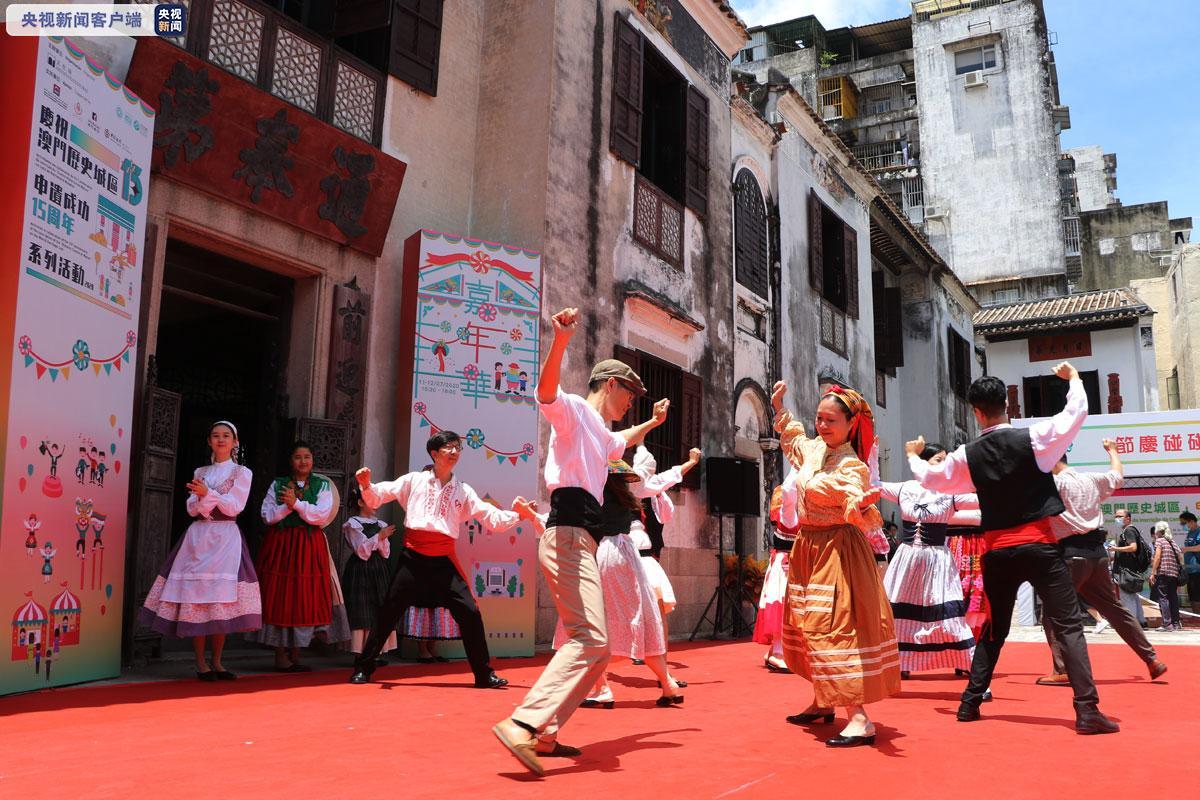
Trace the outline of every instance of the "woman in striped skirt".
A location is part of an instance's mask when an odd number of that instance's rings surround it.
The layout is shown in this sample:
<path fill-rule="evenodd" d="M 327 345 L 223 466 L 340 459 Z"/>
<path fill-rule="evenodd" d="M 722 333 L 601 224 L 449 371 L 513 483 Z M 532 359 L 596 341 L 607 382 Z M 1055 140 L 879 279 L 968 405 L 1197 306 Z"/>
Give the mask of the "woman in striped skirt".
<path fill-rule="evenodd" d="M 965 620 L 966 611 L 958 569 L 946 545 L 947 525 L 977 525 L 979 521 L 978 501 L 975 495 L 946 495 L 924 489 L 915 481 L 878 483 L 883 498 L 897 503 L 901 510 L 902 526 L 899 547 L 887 570 L 884 583 L 893 612 L 900 655 L 901 676 L 907 678 L 910 672 L 953 668 L 957 674 L 964 675 L 969 671 L 976 640 Z M 920 458 L 935 464 L 947 457 L 943 447 L 929 443 Z M 877 480 L 878 466 L 872 462 L 873 475 Z"/>
<path fill-rule="evenodd" d="M 874 504 L 880 492 L 870 485 L 870 472 L 865 462 L 875 444 L 872 411 L 863 397 L 853 390 L 834 386 L 820 398 L 814 422 L 818 438 L 808 439 L 803 426 L 781 407 L 787 384 L 778 381 L 771 396 L 782 450 L 794 469 L 783 487 L 780 523 L 785 529 L 799 527 L 790 558 L 782 636 L 787 667 L 813 683 L 814 700 L 803 712 L 787 717 L 792 724 L 832 723 L 836 706 L 844 707 L 848 722 L 839 734 L 825 741 L 832 748 L 875 744 L 875 729 L 863 706 L 898 693 L 900 687 L 899 664 L 891 610 L 879 576 L 867 532 L 882 528 L 882 520 Z"/>

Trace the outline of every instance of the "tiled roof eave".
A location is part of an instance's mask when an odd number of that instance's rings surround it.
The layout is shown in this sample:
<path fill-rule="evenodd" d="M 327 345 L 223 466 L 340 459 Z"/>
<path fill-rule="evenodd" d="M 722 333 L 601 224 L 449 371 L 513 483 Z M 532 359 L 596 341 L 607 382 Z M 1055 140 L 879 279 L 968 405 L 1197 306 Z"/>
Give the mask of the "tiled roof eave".
<path fill-rule="evenodd" d="M 1143 310 L 1133 309 L 1124 309 L 1052 318 L 1021 320 L 1009 320 L 992 323 L 974 323 L 975 333 L 985 336 L 1027 332 L 1037 332 L 1056 329 L 1088 327 L 1114 322 L 1135 321 L 1142 316 L 1153 313 L 1147 308 Z"/>

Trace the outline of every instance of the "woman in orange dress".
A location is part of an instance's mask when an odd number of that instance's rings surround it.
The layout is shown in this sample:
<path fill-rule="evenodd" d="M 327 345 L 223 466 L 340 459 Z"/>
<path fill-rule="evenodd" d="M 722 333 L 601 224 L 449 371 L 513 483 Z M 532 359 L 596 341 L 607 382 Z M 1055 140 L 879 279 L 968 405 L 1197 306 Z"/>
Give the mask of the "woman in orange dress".
<path fill-rule="evenodd" d="M 867 460 L 875 442 L 871 406 L 854 390 L 833 386 L 820 400 L 815 417 L 816 439 L 807 438 L 804 428 L 782 405 L 787 383 L 777 382 L 771 401 L 776 414 L 775 428 L 781 435 L 781 448 L 793 468 L 783 486 L 780 522 L 783 528 L 799 528 L 790 558 L 782 637 L 785 660 L 790 670 L 813 683 L 815 699 L 804 711 L 786 718 L 791 724 L 833 723 L 835 707 L 844 707 L 847 721 L 840 734 L 825 741 L 832 748 L 875 744 L 875 728 L 863 706 L 900 692 L 899 658 L 891 608 L 879 575 L 867 532 L 883 527 L 875 502 L 879 491 L 871 487 Z"/>

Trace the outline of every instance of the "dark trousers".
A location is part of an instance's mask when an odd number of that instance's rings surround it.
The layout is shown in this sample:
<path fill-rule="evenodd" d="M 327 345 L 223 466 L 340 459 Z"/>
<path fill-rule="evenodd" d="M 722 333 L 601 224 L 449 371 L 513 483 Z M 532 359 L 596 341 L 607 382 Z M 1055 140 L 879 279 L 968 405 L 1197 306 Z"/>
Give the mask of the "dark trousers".
<path fill-rule="evenodd" d="M 1155 582 L 1159 595 L 1158 599 L 1163 627 L 1174 624 L 1180 624 L 1180 606 L 1178 594 L 1179 577 L 1160 574 L 1156 577 Z"/>
<path fill-rule="evenodd" d="M 1053 626 L 1056 639 L 1061 643 L 1065 668 L 1074 692 L 1074 704 L 1077 715 L 1096 709 L 1098 696 L 1092 676 L 1077 597 L 1070 573 L 1057 546 L 1037 542 L 987 552 L 982 558 L 984 590 L 990 605 L 991 619 L 982 632 L 975 651 L 968 685 L 961 698 L 964 703 L 979 706 L 992 680 L 993 673 L 1009 630 L 1018 589 L 1022 582 L 1030 582 L 1043 603 L 1043 622 Z"/>
<path fill-rule="evenodd" d="M 1193 606 L 1200 604 L 1200 572 L 1195 572 L 1187 574 L 1187 589 L 1189 601 Z"/>
<path fill-rule="evenodd" d="M 1095 558 L 1074 557 L 1066 559 L 1076 593 L 1105 619 L 1132 650 L 1145 662 L 1149 664 L 1156 660 L 1156 652 L 1147 639 L 1140 625 L 1127 608 L 1120 602 L 1116 587 L 1112 580 L 1107 557 Z M 1053 625 L 1043 625 L 1047 640 L 1052 652 L 1054 674 L 1064 674 L 1066 670 L 1062 649 L 1054 634 Z"/>
<path fill-rule="evenodd" d="M 477 682 L 486 680 L 492 672 L 482 617 L 471 591 L 449 557 L 422 555 L 406 548 L 400 548 L 397 569 L 384 602 L 378 612 L 361 654 L 356 657 L 355 668 L 370 673 L 383 645 L 410 606 L 431 608 L 442 607 L 447 609 L 459 627 L 468 661 Z"/>

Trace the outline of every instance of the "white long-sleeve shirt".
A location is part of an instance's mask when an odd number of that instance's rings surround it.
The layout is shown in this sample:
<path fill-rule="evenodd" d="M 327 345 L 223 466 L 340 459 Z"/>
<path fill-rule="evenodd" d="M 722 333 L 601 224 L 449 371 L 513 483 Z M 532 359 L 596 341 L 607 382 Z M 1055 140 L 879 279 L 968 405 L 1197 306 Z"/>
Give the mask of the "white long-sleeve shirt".
<path fill-rule="evenodd" d="M 1081 380 L 1077 378 L 1070 381 L 1064 409 L 1049 419 L 1042 420 L 1029 427 L 1031 443 L 1037 465 L 1044 473 L 1050 473 L 1060 458 L 1067 452 L 1087 417 L 1087 396 Z M 916 455 L 909 455 L 908 462 L 915 478 L 924 488 L 944 493 L 971 493 L 976 491 L 968 466 L 965 446 L 959 446 L 938 465 L 931 465 Z M 986 428 L 981 435 L 996 430 L 1013 427 L 1008 422 Z"/>
<path fill-rule="evenodd" d="M 582 396 L 562 392 L 560 388 L 553 403 L 539 403 L 540 410 L 552 427 L 544 471 L 548 491 L 566 487 L 579 487 L 585 489 L 601 504 L 608 473 L 608 460 L 620 458 L 628 446 L 625 438 L 611 430 L 600 415 Z"/>
<path fill-rule="evenodd" d="M 298 499 L 292 508 L 276 502 L 275 485 L 273 481 L 264 499 L 260 513 L 264 522 L 269 525 L 277 524 L 294 511 L 309 525 L 320 526 L 328 518 L 333 507 L 333 494 L 327 483 L 319 492 L 317 501 L 312 503 Z M 307 482 L 297 482 L 298 486 L 303 489 Z"/>
<path fill-rule="evenodd" d="M 1051 527 L 1058 539 L 1078 534 L 1088 533 L 1104 527 L 1105 516 L 1101 508 L 1102 502 L 1114 493 L 1123 483 L 1123 475 L 1112 469 L 1102 473 L 1085 473 L 1067 469 L 1053 476 L 1066 510 L 1060 515 L 1050 518 Z"/>
<path fill-rule="evenodd" d="M 351 516 L 344 524 L 342 530 L 345 538 L 360 559 L 366 561 L 377 551 L 386 560 L 390 555 L 390 539 L 382 538 L 377 533 L 369 537 L 365 534 L 364 525 L 373 524 L 382 525 L 378 519 L 371 517 Z"/>
<path fill-rule="evenodd" d="M 431 469 L 405 474 L 395 480 L 372 484 L 363 490 L 364 500 L 374 509 L 394 499 L 405 511 L 405 528 L 439 533 L 454 539 L 458 538 L 461 526 L 467 520 L 476 520 L 495 532 L 504 531 L 516 525 L 521 520 L 517 513 L 499 508 L 482 500 L 471 486 L 453 477 L 447 484 L 442 484 Z"/>
<path fill-rule="evenodd" d="M 244 509 L 249 497 L 252 480 L 252 472 L 247 468 L 239 465 L 230 460 L 198 468 L 194 473 L 194 478 L 203 480 L 208 489 L 203 498 L 189 493 L 186 502 L 187 513 L 191 516 L 209 519 L 214 510 L 231 519 L 237 516 Z M 217 490 L 232 477 L 232 486 L 226 494 L 220 494 Z"/>

